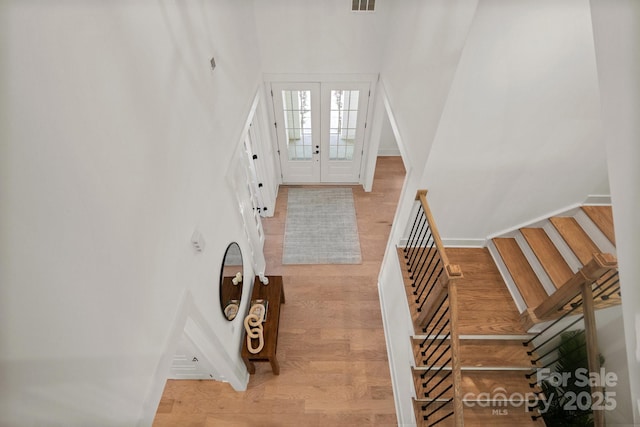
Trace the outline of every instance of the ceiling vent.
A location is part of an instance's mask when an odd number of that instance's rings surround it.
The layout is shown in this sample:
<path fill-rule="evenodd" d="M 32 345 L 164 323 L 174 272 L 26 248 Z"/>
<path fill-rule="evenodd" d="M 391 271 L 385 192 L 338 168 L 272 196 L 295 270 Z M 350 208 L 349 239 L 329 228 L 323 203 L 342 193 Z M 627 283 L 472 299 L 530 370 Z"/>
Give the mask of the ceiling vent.
<path fill-rule="evenodd" d="M 352 11 L 374 11 L 375 5 L 375 0 L 352 0 Z"/>

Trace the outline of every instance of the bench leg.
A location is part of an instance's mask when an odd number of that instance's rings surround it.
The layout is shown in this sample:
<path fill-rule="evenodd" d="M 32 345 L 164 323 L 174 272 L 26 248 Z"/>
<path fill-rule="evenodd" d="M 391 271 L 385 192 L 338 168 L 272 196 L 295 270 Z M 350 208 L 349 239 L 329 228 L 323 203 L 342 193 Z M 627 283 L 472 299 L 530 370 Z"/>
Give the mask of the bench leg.
<path fill-rule="evenodd" d="M 271 358 L 270 357 L 270 362 L 272 369 L 274 375 L 279 375 L 280 371 L 278 362 L 275 355 Z"/>
<path fill-rule="evenodd" d="M 249 373 L 250 374 L 255 374 L 255 364 L 247 358 L 243 358 L 244 361 L 246 366 Z"/>

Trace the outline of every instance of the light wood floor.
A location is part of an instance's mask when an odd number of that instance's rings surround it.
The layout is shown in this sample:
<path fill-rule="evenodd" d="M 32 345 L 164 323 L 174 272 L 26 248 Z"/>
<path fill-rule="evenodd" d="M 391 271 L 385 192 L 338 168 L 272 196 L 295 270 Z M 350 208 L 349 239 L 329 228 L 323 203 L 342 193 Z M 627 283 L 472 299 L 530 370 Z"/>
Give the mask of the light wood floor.
<path fill-rule="evenodd" d="M 154 423 L 155 427 L 172 426 L 346 426 L 391 426 L 397 424 L 377 289 L 377 278 L 405 173 L 400 157 L 382 157 L 378 160 L 372 193 L 365 193 L 360 185 L 353 188 L 363 262 L 359 265 L 338 265 L 294 266 L 281 264 L 288 187 L 280 188 L 274 217 L 263 221 L 266 238 L 267 275 L 283 275 L 287 303 L 282 306 L 277 354 L 282 374 L 273 376 L 268 363 L 256 363 L 256 374 L 251 376 L 247 392 L 236 392 L 228 384 L 211 381 L 168 380 Z"/>

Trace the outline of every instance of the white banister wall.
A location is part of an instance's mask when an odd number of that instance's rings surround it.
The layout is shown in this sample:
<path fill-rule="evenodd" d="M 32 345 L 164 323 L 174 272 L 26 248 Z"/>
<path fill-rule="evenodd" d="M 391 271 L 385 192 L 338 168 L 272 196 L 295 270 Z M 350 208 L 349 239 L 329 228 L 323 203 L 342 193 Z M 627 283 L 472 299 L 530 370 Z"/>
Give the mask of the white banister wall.
<path fill-rule="evenodd" d="M 413 334 L 411 317 L 404 292 L 404 285 L 400 268 L 397 252 L 392 248 L 386 254 L 382 269 L 379 278 L 378 286 L 390 368 L 393 386 L 398 425 L 407 426 L 415 425 L 415 417 L 411 399 L 415 396 L 411 367 L 414 362 L 409 337 Z"/>

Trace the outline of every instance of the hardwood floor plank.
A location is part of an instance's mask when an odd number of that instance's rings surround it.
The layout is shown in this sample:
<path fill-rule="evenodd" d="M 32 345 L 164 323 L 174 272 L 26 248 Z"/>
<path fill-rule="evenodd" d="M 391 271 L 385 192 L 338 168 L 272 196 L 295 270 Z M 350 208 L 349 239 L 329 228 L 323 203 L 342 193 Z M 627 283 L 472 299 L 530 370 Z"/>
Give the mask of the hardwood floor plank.
<path fill-rule="evenodd" d="M 179 417 L 181 426 L 190 427 L 205 427 L 207 422 L 207 414 L 181 414 Z M 157 427 L 176 427 L 175 421 L 178 417 L 174 414 L 157 414 L 154 420 L 153 425 Z"/>

